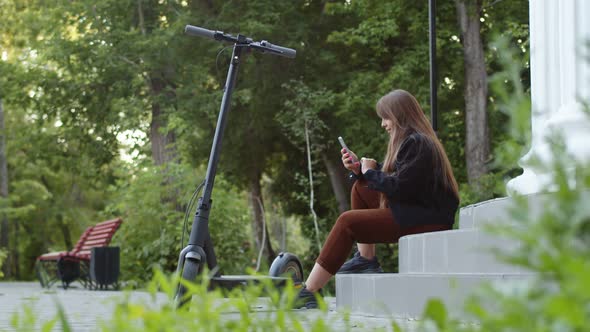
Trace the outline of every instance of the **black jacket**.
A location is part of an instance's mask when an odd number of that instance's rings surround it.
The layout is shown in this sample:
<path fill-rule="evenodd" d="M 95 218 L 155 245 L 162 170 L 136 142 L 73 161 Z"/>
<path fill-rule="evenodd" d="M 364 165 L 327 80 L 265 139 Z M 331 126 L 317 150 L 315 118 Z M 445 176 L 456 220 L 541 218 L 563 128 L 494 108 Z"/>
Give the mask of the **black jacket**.
<path fill-rule="evenodd" d="M 444 188 L 442 170 L 434 168 L 434 160 L 435 156 L 433 143 L 426 137 L 417 133 L 413 133 L 404 140 L 398 153 L 394 173 L 390 175 L 379 170 L 368 170 L 362 175 L 367 181 L 369 188 L 385 193 L 395 220 L 405 227 L 429 224 L 442 224 L 452 226 L 459 203 L 458 199 L 451 190 Z"/>

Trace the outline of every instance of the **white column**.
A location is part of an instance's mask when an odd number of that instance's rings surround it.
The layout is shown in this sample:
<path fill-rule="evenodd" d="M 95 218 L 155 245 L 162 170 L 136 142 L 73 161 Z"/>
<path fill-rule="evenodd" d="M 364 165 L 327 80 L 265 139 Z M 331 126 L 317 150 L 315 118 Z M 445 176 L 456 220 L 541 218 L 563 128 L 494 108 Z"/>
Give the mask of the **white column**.
<path fill-rule="evenodd" d="M 530 55 L 532 111 L 532 139 L 530 151 L 519 161 L 519 165 L 524 168 L 524 173 L 507 184 L 508 193 L 532 194 L 546 189 L 551 190 L 553 175 L 530 164 L 533 157 L 547 163 L 553 159 L 547 140 L 550 135 L 556 132 L 562 135 L 566 143 L 567 151 L 579 161 L 590 161 L 590 116 L 585 113 L 583 102 L 590 103 L 590 18 L 590 0 L 530 0 L 530 38 L 531 50 Z"/>

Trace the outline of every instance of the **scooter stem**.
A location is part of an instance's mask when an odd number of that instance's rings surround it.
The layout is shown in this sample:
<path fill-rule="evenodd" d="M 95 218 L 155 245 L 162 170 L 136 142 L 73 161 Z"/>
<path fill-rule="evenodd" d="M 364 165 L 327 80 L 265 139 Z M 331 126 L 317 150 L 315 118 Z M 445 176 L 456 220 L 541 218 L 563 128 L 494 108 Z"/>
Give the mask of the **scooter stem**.
<path fill-rule="evenodd" d="M 199 199 L 196 213 L 193 222 L 189 239 L 189 246 L 194 245 L 204 248 L 206 253 L 209 268 L 212 269 L 216 266 L 216 260 L 210 238 L 208 226 L 209 215 L 212 202 L 211 197 L 218 163 L 221 150 L 223 136 L 227 121 L 230 108 L 230 101 L 232 93 L 234 89 L 242 53 L 246 40 L 245 36 L 238 35 L 238 42 L 233 46 L 233 50 L 223 95 L 215 133 L 207 168 L 203 196 Z"/>

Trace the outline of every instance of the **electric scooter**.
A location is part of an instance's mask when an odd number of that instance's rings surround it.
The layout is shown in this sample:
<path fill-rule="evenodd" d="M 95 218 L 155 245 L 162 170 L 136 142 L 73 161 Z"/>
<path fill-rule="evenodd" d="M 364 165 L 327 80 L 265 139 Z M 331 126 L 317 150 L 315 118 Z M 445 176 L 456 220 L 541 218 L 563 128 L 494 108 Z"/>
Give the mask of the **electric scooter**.
<path fill-rule="evenodd" d="M 235 84 L 239 65 L 244 51 L 253 50 L 268 54 L 281 56 L 289 58 L 295 58 L 296 50 L 271 44 L 264 40 L 258 42 L 239 34 L 235 36 L 219 31 L 214 31 L 194 26 L 187 25 L 184 32 L 189 35 L 209 38 L 217 41 L 233 43 L 233 49 L 220 109 L 204 182 L 204 191 L 197 204 L 197 210 L 193 220 L 188 245 L 180 252 L 177 271 L 187 282 L 194 282 L 199 274 L 203 272 L 205 262 L 210 271 L 216 271 L 210 280 L 211 287 L 221 287 L 227 289 L 258 282 L 263 278 L 270 279 L 276 286 L 284 285 L 290 277 L 296 284 L 303 282 L 303 271 L 301 262 L 295 255 L 288 253 L 280 253 L 275 259 L 271 265 L 268 276 L 230 275 L 221 275 L 218 268 L 213 244 L 209 230 L 209 216 L 212 205 L 211 196 L 221 149 L 223 135 L 230 107 L 230 101 Z M 179 307 L 187 303 L 190 299 L 185 296 L 187 290 L 185 286 L 181 284 L 177 287 L 176 302 Z"/>

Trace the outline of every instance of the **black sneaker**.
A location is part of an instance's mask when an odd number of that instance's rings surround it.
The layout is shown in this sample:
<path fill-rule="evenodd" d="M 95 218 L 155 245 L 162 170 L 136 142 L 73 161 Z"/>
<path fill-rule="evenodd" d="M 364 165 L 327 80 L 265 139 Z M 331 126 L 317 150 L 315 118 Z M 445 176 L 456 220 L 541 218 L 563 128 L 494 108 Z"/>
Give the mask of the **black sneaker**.
<path fill-rule="evenodd" d="M 376 256 L 372 259 L 368 259 L 360 255 L 358 251 L 354 254 L 353 258 L 345 262 L 342 266 L 337 272 L 337 274 L 372 273 L 383 273 L 383 270 L 380 265 Z"/>
<path fill-rule="evenodd" d="M 310 291 L 304 286 L 299 292 L 294 302 L 293 308 L 298 309 L 302 308 L 313 309 L 318 308 L 318 304 L 316 296 L 316 293 Z M 321 291 L 317 291 L 318 295 L 321 296 Z"/>

